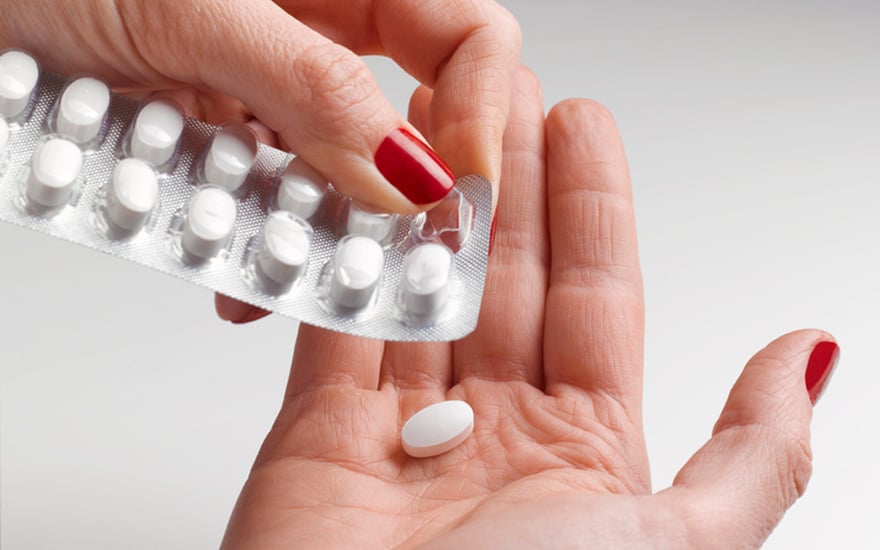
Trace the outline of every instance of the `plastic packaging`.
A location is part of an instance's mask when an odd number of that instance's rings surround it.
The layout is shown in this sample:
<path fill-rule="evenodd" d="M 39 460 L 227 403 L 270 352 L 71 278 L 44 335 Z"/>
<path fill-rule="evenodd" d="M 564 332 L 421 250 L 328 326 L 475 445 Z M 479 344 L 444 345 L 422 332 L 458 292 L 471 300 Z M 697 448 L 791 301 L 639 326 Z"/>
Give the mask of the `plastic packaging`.
<path fill-rule="evenodd" d="M 39 73 L 38 64 L 24 51 L 0 51 L 0 219 L 156 269 L 248 303 L 321 327 L 357 335 L 396 341 L 439 341 L 460 339 L 475 328 L 484 285 L 491 218 L 491 185 L 481 176 L 460 177 L 454 190 L 431 211 L 413 217 L 379 212 L 342 195 L 303 159 L 259 143 L 247 126 L 234 123 L 217 127 L 183 116 L 178 106 L 164 99 L 143 103 L 112 94 L 104 83 L 85 74 L 69 78 Z"/>

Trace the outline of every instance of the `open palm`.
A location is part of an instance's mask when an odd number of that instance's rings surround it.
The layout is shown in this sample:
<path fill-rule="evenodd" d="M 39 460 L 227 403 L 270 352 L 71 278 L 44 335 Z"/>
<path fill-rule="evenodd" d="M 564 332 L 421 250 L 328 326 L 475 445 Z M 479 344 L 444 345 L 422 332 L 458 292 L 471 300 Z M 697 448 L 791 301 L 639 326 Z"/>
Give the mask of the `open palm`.
<path fill-rule="evenodd" d="M 482 313 L 477 331 L 460 342 L 436 344 L 384 343 L 301 326 L 284 404 L 237 503 L 223 545 L 229 548 L 379 548 L 435 545 L 441 547 L 594 546 L 757 546 L 804 487 L 811 471 L 807 430 L 812 407 L 803 383 L 807 359 L 817 343 L 830 337 L 818 331 L 802 331 L 782 338 L 754 357 L 736 386 L 712 440 L 685 466 L 672 489 L 652 495 L 641 421 L 643 297 L 628 173 L 623 149 L 612 118 L 603 108 L 589 101 L 567 101 L 554 108 L 545 121 L 539 87 L 532 75 L 520 70 L 503 147 L 502 191 Z M 400 428 L 407 418 L 426 405 L 447 399 L 464 399 L 475 409 L 475 433 L 457 448 L 436 458 L 413 459 L 401 451 Z M 410 118 L 429 135 L 429 92 L 423 89 L 414 96 Z"/>

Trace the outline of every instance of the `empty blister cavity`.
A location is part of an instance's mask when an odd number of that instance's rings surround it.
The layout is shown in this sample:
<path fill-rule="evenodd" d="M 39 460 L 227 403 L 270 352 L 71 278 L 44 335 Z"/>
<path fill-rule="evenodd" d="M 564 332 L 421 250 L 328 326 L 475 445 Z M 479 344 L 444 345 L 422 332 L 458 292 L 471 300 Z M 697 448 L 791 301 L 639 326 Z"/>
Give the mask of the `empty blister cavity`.
<path fill-rule="evenodd" d="M 55 114 L 55 131 L 81 145 L 88 144 L 98 139 L 101 134 L 110 103 L 110 91 L 106 84 L 94 78 L 88 77 L 81 77 L 69 83 L 61 94 Z"/>
<path fill-rule="evenodd" d="M 39 68 L 36 62 L 30 55 L 18 50 L 9 50 L 0 54 L 0 115 L 11 121 L 20 118 L 26 114 L 39 78 Z"/>
<path fill-rule="evenodd" d="M 400 295 L 400 305 L 408 319 L 422 322 L 438 320 L 447 306 L 453 271 L 453 257 L 451 251 L 443 245 L 434 243 L 424 243 L 409 250 L 404 261 Z"/>
<path fill-rule="evenodd" d="M 82 153 L 78 146 L 67 139 L 53 138 L 41 143 L 33 154 L 25 183 L 25 196 L 28 210 L 41 215 L 53 213 L 71 201 L 82 167 Z"/>
<path fill-rule="evenodd" d="M 145 226 L 157 203 L 159 190 L 157 176 L 153 169 L 141 159 L 128 158 L 118 162 L 113 171 L 107 188 L 105 213 L 111 233 L 121 236 L 137 233 Z"/>
<path fill-rule="evenodd" d="M 236 203 L 232 196 L 224 190 L 216 187 L 201 187 L 195 193 L 189 202 L 181 236 L 181 247 L 186 261 L 193 263 L 199 263 L 219 256 L 226 248 L 232 235 L 237 213 Z"/>
<path fill-rule="evenodd" d="M 318 209 L 325 196 L 328 185 L 327 179 L 300 157 L 295 157 L 287 166 L 279 178 L 276 200 L 279 209 L 292 213 L 306 220 L 312 217 Z"/>
<path fill-rule="evenodd" d="M 162 167 L 168 164 L 175 152 L 184 127 L 184 117 L 179 107 L 173 102 L 166 100 L 155 100 L 144 105 L 139 111 L 130 131 L 129 143 L 130 155 L 158 167 Z"/>
<path fill-rule="evenodd" d="M 279 211 L 270 215 L 263 228 L 259 247 L 256 256 L 256 269 L 265 290 L 270 293 L 275 294 L 286 292 L 304 276 L 308 263 L 308 258 L 313 232 L 308 223 L 296 216 L 284 211 Z"/>
<path fill-rule="evenodd" d="M 342 238 L 339 243 L 333 258 L 333 271 L 330 287 L 330 298 L 335 306 L 343 310 L 359 310 L 368 306 L 373 298 L 382 275 L 384 260 L 383 248 L 374 240 L 368 237 L 357 235 Z"/>
<path fill-rule="evenodd" d="M 465 244 L 473 227 L 474 207 L 458 189 L 454 189 L 433 208 L 416 216 L 411 227 L 411 235 L 414 242 L 441 242 L 454 252 L 458 252 Z"/>
<path fill-rule="evenodd" d="M 351 235 L 360 235 L 368 237 L 383 245 L 388 243 L 394 238 L 397 228 L 398 214 L 376 211 L 351 200 L 347 211 L 346 222 L 346 234 Z"/>
<path fill-rule="evenodd" d="M 238 191 L 247 180 L 254 165 L 258 150 L 258 144 L 256 136 L 250 128 L 243 124 L 230 124 L 220 128 L 211 141 L 204 154 L 202 170 L 203 182 L 209 184 L 216 185 L 232 192 Z"/>

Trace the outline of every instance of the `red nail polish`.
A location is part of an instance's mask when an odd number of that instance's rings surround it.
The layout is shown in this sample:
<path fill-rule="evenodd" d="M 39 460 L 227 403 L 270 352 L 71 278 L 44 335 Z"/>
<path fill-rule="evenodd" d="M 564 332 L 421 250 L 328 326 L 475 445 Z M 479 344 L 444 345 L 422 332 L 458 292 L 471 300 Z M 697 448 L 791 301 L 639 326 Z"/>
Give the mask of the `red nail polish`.
<path fill-rule="evenodd" d="M 805 375 L 805 381 L 807 390 L 812 403 L 815 404 L 821 395 L 827 383 L 830 378 L 839 357 L 839 346 L 834 342 L 826 341 L 818 343 L 810 355 Z"/>
<path fill-rule="evenodd" d="M 270 314 L 270 312 L 261 308 L 254 306 L 245 316 L 235 319 L 230 320 L 231 323 L 236 324 L 245 324 L 256 320 L 266 316 Z"/>
<path fill-rule="evenodd" d="M 404 128 L 398 128 L 387 135 L 375 152 L 374 161 L 376 166 L 385 178 L 414 204 L 426 204 L 436 202 L 447 195 L 455 183 L 454 175 L 448 166 L 423 142 Z"/>
<path fill-rule="evenodd" d="M 494 244 L 496 232 L 496 228 L 498 216 L 497 211 L 493 217 L 492 222 L 490 228 L 490 232 L 488 250 L 488 254 L 491 255 Z"/>

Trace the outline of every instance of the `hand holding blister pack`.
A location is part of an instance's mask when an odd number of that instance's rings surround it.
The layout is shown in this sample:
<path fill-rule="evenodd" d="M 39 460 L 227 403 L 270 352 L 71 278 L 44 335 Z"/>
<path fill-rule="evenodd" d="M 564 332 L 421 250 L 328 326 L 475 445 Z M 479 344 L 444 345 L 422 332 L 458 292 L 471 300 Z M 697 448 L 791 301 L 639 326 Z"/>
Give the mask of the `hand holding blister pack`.
<path fill-rule="evenodd" d="M 484 285 L 491 220 L 491 185 L 478 175 L 460 178 L 451 193 L 432 210 L 412 217 L 380 212 L 344 196 L 303 159 L 259 143 L 247 125 L 231 124 L 216 127 L 184 116 L 177 105 L 164 99 L 140 103 L 113 94 L 102 81 L 86 76 L 66 78 L 40 73 L 38 63 L 25 52 L 10 50 L 0 53 L 0 220 L 60 238 L 162 271 L 237 299 L 321 327 L 357 335 L 396 341 L 439 341 L 460 339 L 475 328 Z"/>

